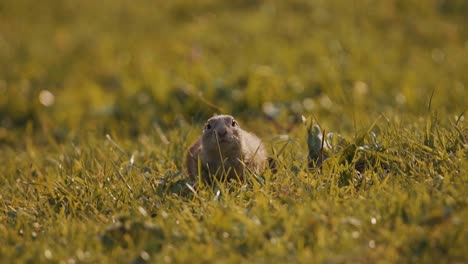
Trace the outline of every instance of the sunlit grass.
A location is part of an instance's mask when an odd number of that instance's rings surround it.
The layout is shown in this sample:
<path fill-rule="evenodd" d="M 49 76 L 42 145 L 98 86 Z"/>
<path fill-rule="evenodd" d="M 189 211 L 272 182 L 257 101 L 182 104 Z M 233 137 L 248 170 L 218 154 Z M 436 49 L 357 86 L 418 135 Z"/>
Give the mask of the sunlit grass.
<path fill-rule="evenodd" d="M 23 1 L 10 1 L 0 4 L 0 222 L 0 261 L 7 262 L 99 263 L 104 262 L 142 263 L 199 262 L 325 262 L 329 263 L 422 262 L 466 263 L 467 226 L 468 136 L 465 117 L 468 79 L 467 6 L 464 1 L 356 1 L 348 3 L 341 1 L 239 1 L 223 2 L 204 0 L 196 4 L 184 1 L 134 3 L 126 1 L 43 2 L 39 5 Z M 242 127 L 260 136 L 277 164 L 278 172 L 251 176 L 247 182 L 198 186 L 186 176 L 183 160 L 186 150 L 200 134 L 203 122 L 214 113 L 234 114 Z M 308 168 L 307 126 L 310 122 L 335 135 L 321 168 Z"/>

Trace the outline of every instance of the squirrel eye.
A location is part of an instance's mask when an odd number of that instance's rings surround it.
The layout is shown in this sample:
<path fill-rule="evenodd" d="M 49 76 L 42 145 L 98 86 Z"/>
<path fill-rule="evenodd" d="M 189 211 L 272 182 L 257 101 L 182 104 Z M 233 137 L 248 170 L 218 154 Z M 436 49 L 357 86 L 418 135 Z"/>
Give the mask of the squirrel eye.
<path fill-rule="evenodd" d="M 232 127 L 234 127 L 238 126 L 237 121 L 233 120 L 232 121 Z"/>
<path fill-rule="evenodd" d="M 210 130 L 212 128 L 210 124 L 207 124 L 205 127 L 206 130 Z"/>

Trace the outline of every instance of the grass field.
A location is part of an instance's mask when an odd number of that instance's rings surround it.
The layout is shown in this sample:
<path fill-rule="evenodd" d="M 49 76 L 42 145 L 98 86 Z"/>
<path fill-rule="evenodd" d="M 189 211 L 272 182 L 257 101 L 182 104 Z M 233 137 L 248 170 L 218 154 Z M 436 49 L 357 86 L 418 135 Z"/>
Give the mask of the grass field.
<path fill-rule="evenodd" d="M 1 263 L 239 263 L 468 263 L 468 130 L 465 117 L 468 103 L 468 2 L 464 0 L 427 0 L 341 1 L 337 0 L 249 1 L 245 0 L 223 1 L 126 1 L 122 0 L 42 1 L 0 1 L 0 259 Z M 200 134 L 204 121 L 215 113 L 233 114 L 244 128 L 260 136 L 279 166 L 276 174 L 267 171 L 243 183 L 229 183 L 195 188 L 184 170 L 183 157 L 188 147 Z M 318 123 L 325 132 L 334 132 L 333 149 L 321 169 L 308 169 L 307 125 Z"/>

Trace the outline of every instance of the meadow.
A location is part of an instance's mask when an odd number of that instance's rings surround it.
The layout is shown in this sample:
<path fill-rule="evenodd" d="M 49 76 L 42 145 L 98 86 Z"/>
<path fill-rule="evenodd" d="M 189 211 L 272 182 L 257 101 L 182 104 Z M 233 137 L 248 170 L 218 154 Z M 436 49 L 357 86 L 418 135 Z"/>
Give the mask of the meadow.
<path fill-rule="evenodd" d="M 95 1 L 0 1 L 0 245 L 1 263 L 452 263 L 468 262 L 468 130 L 466 123 L 468 95 L 468 2 L 464 0 L 408 0 L 358 1 L 320 0 L 262 1 L 258 0 L 142 1 L 109 0 Z M 184 169 L 184 153 L 200 134 L 205 121 L 215 113 L 233 114 L 242 126 L 262 138 L 271 156 L 276 160 L 278 171 L 251 175 L 248 181 L 196 186 Z M 318 124 L 323 131 L 334 135 L 322 167 L 309 166 L 310 124 Z"/>

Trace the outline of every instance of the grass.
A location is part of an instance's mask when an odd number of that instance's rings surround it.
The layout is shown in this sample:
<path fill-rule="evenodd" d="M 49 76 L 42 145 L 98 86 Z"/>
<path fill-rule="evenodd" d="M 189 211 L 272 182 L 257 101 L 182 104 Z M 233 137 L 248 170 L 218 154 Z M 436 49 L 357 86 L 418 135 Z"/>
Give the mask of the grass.
<path fill-rule="evenodd" d="M 463 1 L 339 1 L 200 1 L 196 4 L 179 0 L 167 2 L 89 1 L 43 1 L 39 4 L 20 0 L 0 2 L 0 158 L 0 261 L 5 262 L 100 263 L 105 262 L 141 263 L 224 262 L 377 263 L 434 262 L 465 263 L 467 259 L 468 132 L 465 121 L 468 78 L 468 5 Z M 231 183 L 194 189 L 184 170 L 183 157 L 188 147 L 199 135 L 204 121 L 214 113 L 234 114 L 243 127 L 261 137 L 278 164 L 278 173 L 264 172 L 243 184 Z M 335 136 L 321 169 L 308 168 L 307 127 L 302 123 L 302 116 Z"/>

